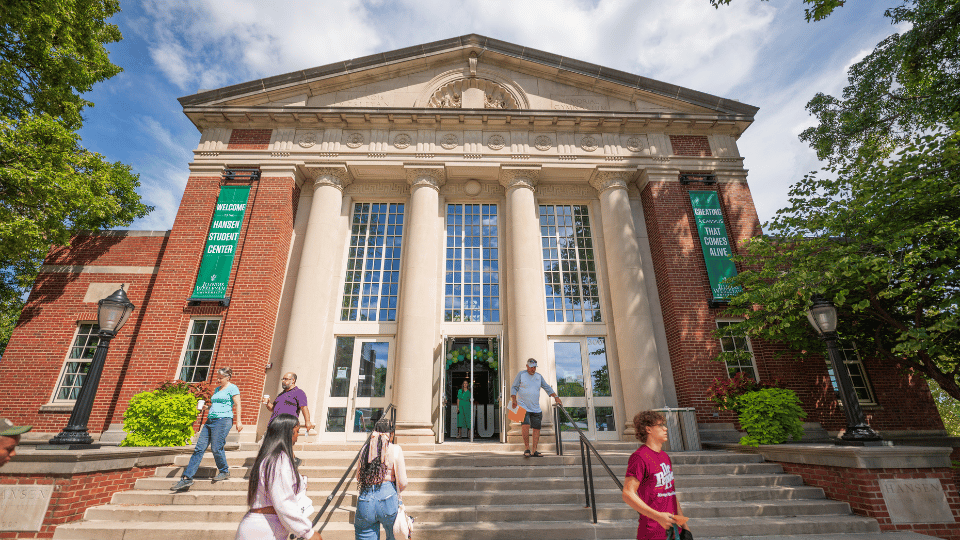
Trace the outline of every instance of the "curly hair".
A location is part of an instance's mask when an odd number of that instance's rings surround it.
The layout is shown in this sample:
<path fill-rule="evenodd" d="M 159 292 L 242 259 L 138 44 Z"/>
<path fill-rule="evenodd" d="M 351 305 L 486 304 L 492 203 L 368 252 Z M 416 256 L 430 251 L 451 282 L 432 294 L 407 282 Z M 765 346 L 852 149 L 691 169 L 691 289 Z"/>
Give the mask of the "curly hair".
<path fill-rule="evenodd" d="M 386 453 L 393 435 L 394 425 L 385 417 L 379 420 L 374 427 L 374 432 L 368 443 L 361 449 L 360 460 L 357 477 L 360 492 L 382 483 L 387 470 Z M 375 459 L 370 462 L 369 457 L 371 445 L 376 445 L 377 455 Z M 379 434 L 390 434 L 389 438 L 378 437 Z"/>
<path fill-rule="evenodd" d="M 646 411 L 642 411 L 636 414 L 633 420 L 633 424 L 635 431 L 635 436 L 641 443 L 645 443 L 648 434 L 646 428 L 654 426 L 665 422 L 665 417 L 662 413 L 650 410 Z"/>

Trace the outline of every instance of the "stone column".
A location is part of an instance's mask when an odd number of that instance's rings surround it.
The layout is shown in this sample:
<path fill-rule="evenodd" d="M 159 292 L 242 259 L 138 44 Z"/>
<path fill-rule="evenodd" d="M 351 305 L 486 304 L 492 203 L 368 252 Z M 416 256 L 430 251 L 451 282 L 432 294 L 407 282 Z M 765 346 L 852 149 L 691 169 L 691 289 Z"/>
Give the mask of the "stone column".
<path fill-rule="evenodd" d="M 307 392 L 313 420 L 319 425 L 325 420 L 319 417 L 324 396 L 320 383 L 328 358 L 318 356 L 332 337 L 331 309 L 338 296 L 336 279 L 341 269 L 335 266 L 341 258 L 342 242 L 340 219 L 344 188 L 353 181 L 345 166 L 308 166 L 304 168 L 313 179 L 312 185 L 307 180 L 302 187 L 300 205 L 310 204 L 310 210 L 303 241 L 282 364 L 280 373 L 292 371 L 298 374 L 298 386 Z"/>
<path fill-rule="evenodd" d="M 509 236 L 510 262 L 507 270 L 510 293 L 507 309 L 509 370 L 506 374 L 509 385 L 518 372 L 525 369 L 526 360 L 531 357 L 540 361 L 539 372 L 543 373 L 547 356 L 545 303 L 542 254 L 538 211 L 534 191 L 540 172 L 539 168 L 527 168 L 503 167 L 500 173 L 500 182 L 506 189 L 507 219 L 503 226 Z M 508 435 L 519 435 L 519 424 L 512 424 Z M 544 424 L 552 424 L 552 416 L 545 407 Z M 542 404 L 547 403 L 541 394 Z"/>
<path fill-rule="evenodd" d="M 441 240 L 441 221 L 439 215 L 439 189 L 446 179 L 443 166 L 429 167 L 405 167 L 407 179 L 412 186 L 408 206 L 405 211 L 403 262 L 399 303 L 397 349 L 395 364 L 395 382 L 392 401 L 397 405 L 397 434 L 400 440 L 408 442 L 433 442 L 432 395 L 435 351 L 438 345 L 437 326 L 440 282 L 438 264 Z"/>
<path fill-rule="evenodd" d="M 665 407 L 663 387 L 650 303 L 647 292 L 635 225 L 626 186 L 635 171 L 627 169 L 612 169 L 598 168 L 589 182 L 599 192 L 612 314 L 612 327 L 616 340 L 622 393 L 627 416 L 624 420 L 624 434 L 633 434 L 632 417 L 637 411 Z"/>

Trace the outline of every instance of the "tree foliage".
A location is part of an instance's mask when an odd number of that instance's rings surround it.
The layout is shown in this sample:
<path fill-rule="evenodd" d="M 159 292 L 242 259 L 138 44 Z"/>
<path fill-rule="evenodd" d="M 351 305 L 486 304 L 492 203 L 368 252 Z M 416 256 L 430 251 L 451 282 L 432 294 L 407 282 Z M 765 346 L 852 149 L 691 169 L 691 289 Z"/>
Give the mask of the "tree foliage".
<path fill-rule="evenodd" d="M 876 357 L 934 380 L 947 394 L 960 399 L 960 259 L 957 252 L 960 235 L 960 23 L 959 1 L 913 0 L 885 12 L 894 23 L 911 22 L 911 29 L 883 40 L 872 53 L 849 69 L 849 84 L 840 98 L 819 94 L 807 104 L 820 123 L 801 135 L 829 164 L 822 170 L 808 175 L 791 187 L 788 207 L 780 210 L 766 228 L 773 235 L 750 240 L 737 259 L 745 269 L 735 280 L 745 291 L 732 300 L 728 313 L 746 318 L 734 328 L 750 335 L 785 342 L 801 355 L 823 352 L 804 316 L 812 295 L 820 294 L 836 303 L 840 318 L 839 331 L 843 339 L 855 342 L 862 355 Z"/>
<path fill-rule="evenodd" d="M 803 2 L 811 7 L 805 8 L 805 16 L 807 21 L 819 21 L 824 19 L 830 15 L 835 9 L 844 5 L 849 0 L 803 0 Z M 730 4 L 731 0 L 710 0 L 710 2 L 716 9 L 722 5 L 726 5 Z"/>
<path fill-rule="evenodd" d="M 81 231 L 125 226 L 153 209 L 142 204 L 136 191 L 140 179 L 126 166 L 84 149 L 76 132 L 82 125 L 83 110 L 92 104 L 81 96 L 96 84 L 117 74 L 121 69 L 110 62 L 105 45 L 122 39 L 118 27 L 105 21 L 120 9 L 117 0 L 42 0 L 32 1 L 0 0 L 0 312 L 0 349 L 2 353 L 23 303 L 23 297 L 35 279 L 43 258 L 52 245 L 67 245 L 71 237 Z"/>

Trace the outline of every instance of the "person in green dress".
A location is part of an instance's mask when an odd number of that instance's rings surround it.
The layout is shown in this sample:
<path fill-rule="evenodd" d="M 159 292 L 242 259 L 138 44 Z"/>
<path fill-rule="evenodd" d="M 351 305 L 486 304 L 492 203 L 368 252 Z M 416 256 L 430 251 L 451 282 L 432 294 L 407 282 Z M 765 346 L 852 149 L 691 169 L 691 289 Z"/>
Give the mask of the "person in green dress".
<path fill-rule="evenodd" d="M 457 395 L 458 405 L 458 431 L 457 438 L 461 438 L 461 430 L 467 430 L 469 438 L 472 416 L 470 413 L 471 409 L 471 394 L 469 388 L 469 382 L 465 379 L 462 384 L 462 386 L 458 391 Z"/>

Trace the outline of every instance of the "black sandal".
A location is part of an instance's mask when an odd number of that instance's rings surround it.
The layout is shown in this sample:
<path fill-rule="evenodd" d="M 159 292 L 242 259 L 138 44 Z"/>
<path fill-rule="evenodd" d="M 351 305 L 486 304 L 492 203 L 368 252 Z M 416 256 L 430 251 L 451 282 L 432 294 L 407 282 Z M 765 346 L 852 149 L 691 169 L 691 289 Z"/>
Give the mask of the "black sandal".
<path fill-rule="evenodd" d="M 531 453 L 529 449 L 526 449 L 524 452 L 524 457 L 531 457 Z"/>
<path fill-rule="evenodd" d="M 543 454 L 540 452 L 538 451 L 531 453 L 532 457 L 543 457 Z"/>

